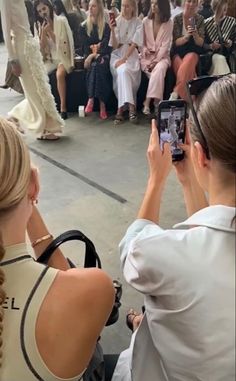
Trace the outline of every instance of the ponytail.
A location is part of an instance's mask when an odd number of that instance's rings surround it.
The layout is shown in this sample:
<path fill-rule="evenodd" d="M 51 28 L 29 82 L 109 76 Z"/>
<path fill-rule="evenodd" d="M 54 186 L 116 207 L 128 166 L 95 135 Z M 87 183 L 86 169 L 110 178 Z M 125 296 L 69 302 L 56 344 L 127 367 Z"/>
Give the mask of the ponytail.
<path fill-rule="evenodd" d="M 3 322 L 4 311 L 3 308 L 3 304 L 5 300 L 6 295 L 4 290 L 2 287 L 3 282 L 4 284 L 4 280 L 5 278 L 4 273 L 1 267 L 0 265 L 0 368 L 2 364 L 2 355 L 3 357 L 2 348 L 2 340 Z M 1 233 L 0 234 L 0 264 L 4 256 L 5 252 L 3 245 Z"/>

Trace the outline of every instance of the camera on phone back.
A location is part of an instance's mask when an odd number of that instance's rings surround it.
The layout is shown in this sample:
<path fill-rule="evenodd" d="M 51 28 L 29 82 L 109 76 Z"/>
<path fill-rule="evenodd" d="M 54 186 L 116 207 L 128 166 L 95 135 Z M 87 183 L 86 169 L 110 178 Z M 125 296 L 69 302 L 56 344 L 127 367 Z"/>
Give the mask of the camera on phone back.
<path fill-rule="evenodd" d="M 157 123 L 161 148 L 163 148 L 163 143 L 168 142 L 171 147 L 172 161 L 181 161 L 184 157 L 184 152 L 179 145 L 185 143 L 186 125 L 186 101 L 179 99 L 181 100 L 176 100 L 164 101 L 160 102 L 158 108 Z"/>

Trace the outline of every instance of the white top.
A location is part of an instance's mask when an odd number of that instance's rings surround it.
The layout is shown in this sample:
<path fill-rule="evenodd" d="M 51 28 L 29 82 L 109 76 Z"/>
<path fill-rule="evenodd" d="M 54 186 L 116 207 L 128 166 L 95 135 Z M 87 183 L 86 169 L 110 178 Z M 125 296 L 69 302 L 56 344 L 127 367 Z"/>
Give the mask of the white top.
<path fill-rule="evenodd" d="M 2 23 L 2 27 L 3 31 L 5 44 L 8 51 L 9 60 L 18 59 L 14 48 L 13 40 L 11 38 L 12 35 L 15 38 L 22 38 L 22 35 L 26 36 L 31 34 L 28 19 L 28 17 L 25 5 L 24 0 L 0 0 L 0 7 Z"/>
<path fill-rule="evenodd" d="M 7 247 L 5 255 L 0 264 L 5 274 L 4 288 L 7 296 L 3 305 L 4 311 L 3 350 L 3 360 L 0 369 L 0 381 L 7 381 L 75 381 L 82 380 L 82 375 L 66 379 L 58 377 L 50 371 L 41 356 L 38 349 L 35 335 L 37 318 L 41 306 L 48 292 L 58 273 L 58 270 L 43 265 L 38 263 L 29 255 L 25 244 L 21 244 Z"/>
<path fill-rule="evenodd" d="M 134 17 L 130 20 L 126 20 L 121 14 L 116 20 L 115 34 L 118 44 L 122 44 L 122 45 L 134 43 L 139 47 L 143 46 L 143 28 L 142 21 L 138 18 Z M 112 46 L 111 42 L 113 38 L 110 38 L 110 42 L 109 45 Z"/>
<path fill-rule="evenodd" d="M 150 221 L 144 220 L 137 220 L 130 227 L 120 244 L 121 260 L 124 276 L 129 284 L 145 296 L 146 317 L 148 326 L 145 337 L 150 336 L 149 342 L 154 344 L 156 351 L 156 360 L 151 365 L 148 349 L 143 353 L 142 345 L 135 349 L 135 342 L 132 357 L 132 372 L 134 381 L 148 379 L 149 370 L 154 369 L 160 357 L 164 375 L 161 379 L 170 381 L 175 380 L 188 381 L 192 380 L 217 381 L 235 381 L 235 225 L 231 225 L 235 214 L 235 208 L 218 205 L 209 207 L 199 211 L 182 223 L 175 225 L 173 229 L 164 230 Z M 137 366 L 139 373 L 144 371 L 146 366 L 146 378 L 140 378 L 134 371 Z M 145 362 L 140 365 L 137 356 L 145 356 Z"/>

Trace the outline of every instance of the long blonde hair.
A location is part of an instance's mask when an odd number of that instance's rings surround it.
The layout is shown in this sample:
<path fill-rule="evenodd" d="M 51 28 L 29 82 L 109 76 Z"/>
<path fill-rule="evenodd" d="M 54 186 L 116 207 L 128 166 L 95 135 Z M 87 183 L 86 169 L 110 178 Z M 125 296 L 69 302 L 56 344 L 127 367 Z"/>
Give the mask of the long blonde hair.
<path fill-rule="evenodd" d="M 103 2 L 102 0 L 95 0 L 97 4 L 98 8 L 97 22 L 98 32 L 99 39 L 101 40 L 103 36 L 105 25 L 104 7 Z M 88 16 L 84 23 L 86 23 L 87 27 L 87 33 L 90 37 L 93 29 L 93 23 L 90 15 L 88 15 Z"/>
<path fill-rule="evenodd" d="M 31 170 L 29 153 L 26 146 L 12 123 L 0 117 L 0 197 L 0 221 L 22 201 L 26 195 L 30 180 L 30 176 Z M 4 281 L 4 273 L 1 267 L 1 262 L 4 256 L 5 252 L 3 244 L 1 232 L 0 233 L 0 336 L 2 335 L 3 323 L 3 305 L 6 295 L 2 286 Z M 0 360 L 2 357 L 1 349 L 2 343 L 1 336 L 0 338 Z"/>

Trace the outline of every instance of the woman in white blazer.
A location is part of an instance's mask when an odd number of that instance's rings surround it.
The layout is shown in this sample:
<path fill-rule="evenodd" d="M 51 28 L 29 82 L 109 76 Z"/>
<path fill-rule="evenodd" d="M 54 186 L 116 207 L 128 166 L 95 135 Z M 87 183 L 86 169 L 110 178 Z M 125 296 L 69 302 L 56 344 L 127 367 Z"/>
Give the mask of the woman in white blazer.
<path fill-rule="evenodd" d="M 53 12 L 57 10 L 57 8 L 52 6 L 51 2 L 47 0 L 36 0 L 34 3 L 34 9 L 36 24 L 36 28 L 38 32 L 40 40 L 41 50 L 48 73 L 57 68 L 57 85 L 58 91 L 60 98 L 60 106 L 61 116 L 63 119 L 67 119 L 66 97 L 66 75 L 71 72 L 74 66 L 74 48 L 73 35 L 67 19 L 67 13 L 62 2 L 60 2 L 60 5 L 65 11 L 59 15 Z M 56 7 L 58 2 L 54 1 L 53 3 Z"/>
<path fill-rule="evenodd" d="M 165 144 L 163 152 L 161 151 L 155 122 L 152 123 L 152 131 L 148 151 L 150 174 L 146 191 L 137 219 L 129 228 L 120 245 L 121 262 L 125 278 L 129 284 L 144 295 L 145 313 L 138 329 L 134 332 L 129 349 L 121 354 L 114 373 L 112 381 L 127 381 L 156 380 L 161 381 L 186 380 L 196 380 L 233 381 L 235 377 L 235 235 L 235 184 L 236 158 L 235 143 L 236 139 L 235 120 L 235 104 L 236 76 L 232 74 L 226 76 L 201 78 L 191 81 L 190 94 L 198 95 L 199 91 L 208 88 L 203 96 L 197 97 L 198 107 L 197 114 L 192 108 L 192 120 L 188 123 L 191 137 L 189 144 L 181 146 L 185 151 L 185 159 L 175 165 L 178 178 L 182 186 L 189 218 L 170 229 L 164 230 L 159 225 L 159 210 L 165 183 L 172 166 L 171 154 L 169 145 Z M 208 195 L 209 206 L 205 197 L 205 191 Z"/>

